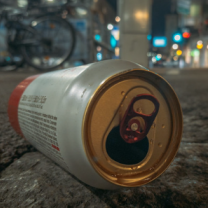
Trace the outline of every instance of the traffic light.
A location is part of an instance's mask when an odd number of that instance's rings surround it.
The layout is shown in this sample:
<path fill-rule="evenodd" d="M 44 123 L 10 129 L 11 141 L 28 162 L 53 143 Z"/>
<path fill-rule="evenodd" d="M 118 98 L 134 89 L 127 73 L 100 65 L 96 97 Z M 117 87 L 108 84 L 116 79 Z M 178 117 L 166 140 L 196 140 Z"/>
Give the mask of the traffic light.
<path fill-rule="evenodd" d="M 181 56 L 182 55 L 182 51 L 181 50 L 177 50 L 176 53 L 177 56 Z"/>
<path fill-rule="evenodd" d="M 198 42 L 197 40 L 197 46 L 196 44 L 197 49 L 202 49 L 203 47 L 203 41 L 199 40 Z"/>
<path fill-rule="evenodd" d="M 190 38 L 191 34 L 188 32 L 184 32 L 183 34 L 183 38 L 187 38 L 186 39 Z"/>
<path fill-rule="evenodd" d="M 177 43 L 181 43 L 183 41 L 183 37 L 181 33 L 177 32 L 178 33 L 173 34 L 173 42 Z"/>

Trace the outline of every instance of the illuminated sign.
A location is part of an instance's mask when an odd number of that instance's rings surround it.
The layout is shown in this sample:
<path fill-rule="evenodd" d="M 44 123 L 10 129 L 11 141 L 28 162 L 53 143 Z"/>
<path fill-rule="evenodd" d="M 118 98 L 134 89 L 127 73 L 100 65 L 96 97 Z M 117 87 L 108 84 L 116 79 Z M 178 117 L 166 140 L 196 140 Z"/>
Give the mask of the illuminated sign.
<path fill-rule="evenodd" d="M 166 47 L 167 45 L 167 38 L 165 37 L 154 37 L 153 40 L 153 46 L 156 47 Z"/>

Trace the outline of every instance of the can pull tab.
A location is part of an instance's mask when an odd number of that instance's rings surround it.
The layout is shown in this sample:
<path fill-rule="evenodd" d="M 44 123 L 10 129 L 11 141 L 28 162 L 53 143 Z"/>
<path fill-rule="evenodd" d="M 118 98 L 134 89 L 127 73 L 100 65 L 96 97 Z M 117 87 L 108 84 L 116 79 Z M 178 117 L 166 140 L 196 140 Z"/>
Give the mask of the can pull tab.
<path fill-rule="evenodd" d="M 152 95 L 148 94 L 140 94 L 133 98 L 126 111 L 120 125 L 120 134 L 124 141 L 128 143 L 134 143 L 139 141 L 145 138 L 149 131 L 158 112 L 159 108 L 159 103 L 157 99 Z M 151 114 L 147 115 L 142 113 L 136 112 L 133 108 L 135 102 L 143 99 L 148 100 L 152 102 L 154 105 L 154 110 Z M 140 123 L 138 119 L 131 119 L 135 117 L 142 117 L 145 122 L 144 130 L 141 133 L 140 130 Z"/>

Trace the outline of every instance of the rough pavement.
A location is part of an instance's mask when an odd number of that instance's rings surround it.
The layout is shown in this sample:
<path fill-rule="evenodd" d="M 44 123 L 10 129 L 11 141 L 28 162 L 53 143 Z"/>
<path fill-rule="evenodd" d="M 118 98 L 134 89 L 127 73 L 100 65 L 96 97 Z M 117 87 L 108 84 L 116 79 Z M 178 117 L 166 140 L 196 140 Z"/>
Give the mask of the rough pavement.
<path fill-rule="evenodd" d="M 14 73 L 10 72 L 12 73 L 0 73 L 0 175 L 2 170 L 3 170 L 16 159 L 20 157 L 27 152 L 36 151 L 29 143 L 18 136 L 11 126 L 8 119 L 7 112 L 7 107 L 9 98 L 13 90 L 17 85 L 20 82 L 25 78 L 31 75 L 32 74 L 24 73 Z"/>
<path fill-rule="evenodd" d="M 183 137 L 178 154 L 168 169 L 156 180 L 144 186 L 132 189 L 122 189 L 115 191 L 107 191 L 92 188 L 80 182 L 71 175 L 67 173 L 43 155 L 35 150 L 31 145 L 19 137 L 13 130 L 8 121 L 8 118 L 6 113 L 9 96 L 16 85 L 22 80 L 31 74 L 16 73 L 0 73 L 0 208 L 17 207 L 49 207 L 75 207 L 79 208 L 83 207 L 120 207 L 124 208 L 143 207 L 194 207 L 204 208 L 208 207 L 208 104 L 208 70 L 191 70 L 178 73 L 164 74 L 163 76 L 168 80 L 175 90 L 180 100 L 184 115 L 184 130 Z"/>

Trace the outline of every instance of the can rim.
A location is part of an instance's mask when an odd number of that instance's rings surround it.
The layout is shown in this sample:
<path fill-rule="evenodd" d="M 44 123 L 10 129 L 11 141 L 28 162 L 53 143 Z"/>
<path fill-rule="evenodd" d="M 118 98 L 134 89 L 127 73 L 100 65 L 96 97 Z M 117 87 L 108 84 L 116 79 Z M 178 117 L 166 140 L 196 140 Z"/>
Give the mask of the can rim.
<path fill-rule="evenodd" d="M 85 110 L 82 125 L 82 138 L 83 142 L 84 150 L 90 163 L 96 172 L 103 178 L 109 182 L 116 185 L 126 187 L 134 187 L 143 185 L 148 183 L 152 181 L 161 175 L 169 166 L 175 157 L 179 148 L 182 137 L 183 127 L 183 122 L 182 111 L 179 100 L 175 92 L 170 84 L 160 75 L 154 72 L 141 68 L 136 68 L 134 69 L 130 69 L 120 73 L 118 73 L 109 77 L 100 84 L 94 93 L 91 97 Z M 90 119 L 93 111 L 93 107 L 105 91 L 110 88 L 117 79 L 122 76 L 129 75 L 129 73 L 151 73 L 148 75 L 153 75 L 156 80 L 165 82 L 169 88 L 168 90 L 173 94 L 167 98 L 163 95 L 165 97 L 168 104 L 171 104 L 171 102 L 167 100 L 172 98 L 176 104 L 174 107 L 176 113 L 173 116 L 173 105 L 171 109 L 169 109 L 173 120 L 180 122 L 175 122 L 180 129 L 175 128 L 171 138 L 174 137 L 177 141 L 174 148 L 171 152 L 167 153 L 168 159 L 164 160 L 159 166 L 158 171 L 154 171 L 141 180 L 136 179 L 132 181 L 128 179 L 121 182 L 115 180 L 115 176 L 111 175 L 100 169 L 100 167 L 94 162 L 90 153 L 88 142 L 89 140 L 89 131 Z M 176 118 L 177 115 L 177 120 Z"/>

